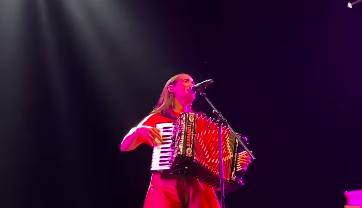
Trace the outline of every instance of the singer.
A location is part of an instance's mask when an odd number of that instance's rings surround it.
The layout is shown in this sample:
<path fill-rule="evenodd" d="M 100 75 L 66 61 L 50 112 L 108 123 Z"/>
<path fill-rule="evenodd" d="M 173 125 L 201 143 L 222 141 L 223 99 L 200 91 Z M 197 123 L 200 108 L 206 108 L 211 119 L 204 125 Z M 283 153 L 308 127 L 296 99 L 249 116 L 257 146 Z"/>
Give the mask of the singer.
<path fill-rule="evenodd" d="M 162 143 L 162 138 L 160 132 L 156 127 L 156 124 L 175 121 L 182 112 L 194 112 L 192 108 L 192 104 L 195 98 L 196 94 L 192 88 L 195 84 L 191 76 L 187 74 L 178 74 L 169 79 L 166 83 L 160 96 L 158 103 L 151 113 L 142 120 L 136 127 L 132 128 L 124 138 L 120 146 L 120 151 L 129 151 L 133 150 L 143 143 L 152 146 Z M 144 203 L 144 208 L 219 208 L 220 206 L 214 190 L 209 186 L 198 181 L 195 177 L 187 176 L 187 173 L 173 178 L 162 179 L 159 174 L 153 172 Z M 247 166 L 250 162 L 250 157 L 246 155 L 242 155 L 243 158 L 241 166 Z"/>

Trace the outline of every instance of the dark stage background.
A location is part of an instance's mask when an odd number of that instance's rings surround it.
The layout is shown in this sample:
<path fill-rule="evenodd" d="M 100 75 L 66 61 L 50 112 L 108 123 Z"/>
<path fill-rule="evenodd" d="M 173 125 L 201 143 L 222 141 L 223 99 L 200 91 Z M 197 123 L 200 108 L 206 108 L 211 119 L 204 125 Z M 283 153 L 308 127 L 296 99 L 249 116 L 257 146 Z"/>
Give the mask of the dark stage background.
<path fill-rule="evenodd" d="M 154 106 L 167 79 L 180 72 L 189 73 L 197 83 L 210 78 L 216 81 L 207 90 L 208 96 L 236 131 L 248 136 L 256 159 L 247 171 L 246 186 L 226 197 L 226 207 L 309 207 L 341 208 L 345 203 L 343 191 L 362 189 L 361 168 L 362 66 L 360 56 L 362 43 L 361 38 L 362 5 L 357 5 L 352 10 L 346 9 L 347 1 L 338 0 L 282 1 L 169 1 L 74 0 L 1 0 L 0 5 L 0 104 L 1 161 L 0 208 L 35 207 L 39 208 L 82 207 L 133 208 L 142 207 L 150 178 L 151 147 L 143 145 L 131 152 L 119 152 L 119 146 L 124 135 L 148 114 Z M 203 98 L 198 95 L 194 107 L 212 116 L 211 109 Z"/>

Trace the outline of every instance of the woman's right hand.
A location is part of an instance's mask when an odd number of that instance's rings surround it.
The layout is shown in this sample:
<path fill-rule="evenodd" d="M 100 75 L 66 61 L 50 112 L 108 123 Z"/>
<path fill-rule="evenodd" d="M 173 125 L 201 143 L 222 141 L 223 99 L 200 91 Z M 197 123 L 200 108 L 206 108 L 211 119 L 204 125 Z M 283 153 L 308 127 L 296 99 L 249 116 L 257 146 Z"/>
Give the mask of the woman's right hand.
<path fill-rule="evenodd" d="M 152 146 L 153 146 L 156 144 L 161 144 L 162 142 L 162 137 L 159 129 L 153 127 L 147 126 L 140 126 L 136 128 L 136 131 L 139 136 L 147 140 L 144 142 Z"/>

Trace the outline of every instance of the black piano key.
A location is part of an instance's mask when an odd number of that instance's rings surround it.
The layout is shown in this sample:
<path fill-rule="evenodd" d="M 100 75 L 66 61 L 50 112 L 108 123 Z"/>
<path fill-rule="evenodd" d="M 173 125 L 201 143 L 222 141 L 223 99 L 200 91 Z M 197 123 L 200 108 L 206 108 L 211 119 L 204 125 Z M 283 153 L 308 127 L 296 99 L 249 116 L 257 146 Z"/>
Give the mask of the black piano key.
<path fill-rule="evenodd" d="M 170 166 L 170 164 L 169 163 L 165 164 L 167 163 L 163 164 L 158 164 L 157 166 L 161 167 L 162 166 Z"/>
<path fill-rule="evenodd" d="M 174 151 L 168 150 L 162 150 L 159 152 L 164 153 L 172 152 Z"/>

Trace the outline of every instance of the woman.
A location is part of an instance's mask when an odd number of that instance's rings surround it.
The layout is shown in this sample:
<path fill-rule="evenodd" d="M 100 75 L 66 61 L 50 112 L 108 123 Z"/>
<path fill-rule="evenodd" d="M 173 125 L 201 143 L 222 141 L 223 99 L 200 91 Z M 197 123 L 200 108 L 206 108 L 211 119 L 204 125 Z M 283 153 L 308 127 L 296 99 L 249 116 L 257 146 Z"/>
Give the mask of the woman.
<path fill-rule="evenodd" d="M 191 89 L 195 84 L 191 76 L 187 74 L 178 74 L 169 79 L 165 85 L 157 105 L 151 113 L 136 127 L 132 128 L 128 134 L 124 138 L 120 147 L 121 151 L 131 151 L 143 143 L 153 146 L 162 142 L 160 131 L 156 128 L 156 124 L 174 122 L 181 113 L 193 112 L 192 105 L 196 94 Z M 164 179 L 160 177 L 160 174 L 152 174 L 151 180 L 144 204 L 144 208 L 216 208 L 220 207 L 219 203 L 213 188 L 200 182 L 194 177 Z M 250 161 L 249 156 L 243 156 L 242 161 L 246 166 Z"/>

